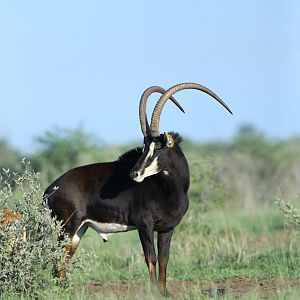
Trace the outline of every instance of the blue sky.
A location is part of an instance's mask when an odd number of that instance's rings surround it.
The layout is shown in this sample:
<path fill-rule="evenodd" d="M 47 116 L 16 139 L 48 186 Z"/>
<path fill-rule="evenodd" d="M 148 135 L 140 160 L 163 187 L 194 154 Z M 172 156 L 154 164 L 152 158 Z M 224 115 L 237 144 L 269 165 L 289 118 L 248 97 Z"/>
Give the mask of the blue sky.
<path fill-rule="evenodd" d="M 185 136 L 201 141 L 231 138 L 241 124 L 250 123 L 271 137 L 288 137 L 300 133 L 300 86 L 299 82 L 300 58 L 300 1 L 292 1 L 229 1 L 166 0 L 144 1 L 0 1 L 0 138 L 7 137 L 15 147 L 28 151 L 34 149 L 34 138 L 55 127 L 74 128 L 81 124 L 89 131 L 109 143 L 123 143 L 142 140 L 138 117 L 138 104 L 141 93 L 150 85 L 158 85 L 167 88 L 176 83 L 190 81 L 201 83 L 215 91 L 230 107 L 234 113 L 233 117 L 211 98 L 198 91 L 183 91 L 175 95 L 185 109 L 185 115 L 168 103 L 163 111 L 160 127 L 161 131 L 174 130 Z M 149 102 L 149 114 L 158 97 L 157 93 Z"/>

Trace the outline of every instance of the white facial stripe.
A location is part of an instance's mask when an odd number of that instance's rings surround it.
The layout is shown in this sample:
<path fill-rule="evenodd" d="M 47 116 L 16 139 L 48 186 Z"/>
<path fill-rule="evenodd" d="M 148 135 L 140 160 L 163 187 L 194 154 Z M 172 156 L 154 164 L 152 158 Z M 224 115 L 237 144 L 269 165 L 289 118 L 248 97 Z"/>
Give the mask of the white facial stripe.
<path fill-rule="evenodd" d="M 151 142 L 150 146 L 149 144 L 149 149 L 147 155 L 146 155 L 142 165 L 140 168 L 141 169 L 137 172 L 139 175 L 138 177 L 134 179 L 137 182 L 142 182 L 146 176 L 145 175 L 146 169 L 150 167 L 152 164 L 146 168 L 143 175 L 141 175 L 141 171 L 147 163 L 148 161 L 153 155 L 155 147 L 155 143 L 153 142 Z M 143 150 L 143 152 L 145 148 L 145 144 Z"/>
<path fill-rule="evenodd" d="M 157 156 L 149 166 L 145 168 L 143 175 L 141 175 L 134 180 L 137 182 L 141 182 L 147 177 L 157 174 L 159 172 L 158 165 L 158 159 Z"/>
<path fill-rule="evenodd" d="M 144 175 L 144 177 L 147 177 L 155 174 L 158 173 L 158 159 L 157 156 L 149 166 L 145 168 Z"/>
<path fill-rule="evenodd" d="M 150 158 L 152 156 L 155 148 L 155 143 L 153 142 L 151 142 L 149 148 L 149 149 L 147 156 L 148 158 L 148 155 L 150 155 Z M 144 143 L 142 150 L 142 152 L 144 152 L 146 148 L 146 146 Z M 149 151 L 152 153 L 149 154 Z"/>
<path fill-rule="evenodd" d="M 147 163 L 148 161 L 153 155 L 155 147 L 155 143 L 153 142 L 152 142 L 149 147 L 149 150 L 143 162 L 141 169 L 143 169 L 143 168 Z"/>
<path fill-rule="evenodd" d="M 149 147 L 149 148 L 151 152 L 151 157 L 153 154 L 153 152 L 155 148 L 155 142 L 151 142 L 150 146 Z"/>
<path fill-rule="evenodd" d="M 145 159 L 145 162 L 150 158 L 153 156 L 154 151 L 155 147 L 155 143 L 153 142 L 152 141 L 149 147 L 149 150 Z"/>

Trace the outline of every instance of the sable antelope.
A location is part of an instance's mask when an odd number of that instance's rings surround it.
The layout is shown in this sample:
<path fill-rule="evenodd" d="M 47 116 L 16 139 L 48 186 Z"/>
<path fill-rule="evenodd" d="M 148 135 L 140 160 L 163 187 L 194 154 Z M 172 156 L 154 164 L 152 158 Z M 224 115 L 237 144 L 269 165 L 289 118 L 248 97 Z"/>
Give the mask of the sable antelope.
<path fill-rule="evenodd" d="M 67 249 L 71 257 L 75 253 L 81 238 L 89 226 L 98 232 L 103 239 L 107 241 L 107 234 L 137 229 L 139 234 L 150 276 L 151 287 L 156 286 L 157 282 L 156 267 L 156 256 L 154 244 L 154 230 L 159 234 L 157 243 L 159 268 L 159 290 L 163 295 L 167 295 L 166 282 L 166 270 L 168 261 L 170 242 L 174 228 L 180 222 L 188 207 L 189 170 L 187 161 L 180 147 L 181 137 L 176 133 L 168 133 L 160 134 L 159 125 L 160 116 L 165 103 L 169 98 L 179 106 L 172 97 L 174 93 L 186 89 L 197 89 L 211 96 L 227 109 L 231 113 L 227 105 L 213 92 L 204 86 L 194 83 L 182 83 L 174 86 L 166 91 L 159 87 L 149 87 L 143 94 L 140 101 L 139 114 L 141 129 L 144 136 L 144 143 L 143 148 L 138 148 L 128 151 L 113 162 L 91 164 L 70 170 L 53 182 L 46 190 L 45 196 L 48 200 L 48 206 L 52 211 L 52 215 L 63 221 L 65 232 L 71 237 L 71 246 Z M 146 104 L 148 97 L 154 92 L 163 93 L 153 110 L 150 127 L 146 115 Z"/>
<path fill-rule="evenodd" d="M 8 226 L 10 222 L 20 221 L 22 217 L 21 216 L 20 214 L 12 211 L 8 209 L 3 209 L 1 210 L 0 211 L 0 226 Z M 18 239 L 18 237 L 9 237 L 10 241 L 9 245 L 7 247 L 7 251 L 12 252 L 16 239 Z M 22 236 L 23 240 L 26 240 L 26 235 L 27 235 L 25 227 L 22 231 Z"/>

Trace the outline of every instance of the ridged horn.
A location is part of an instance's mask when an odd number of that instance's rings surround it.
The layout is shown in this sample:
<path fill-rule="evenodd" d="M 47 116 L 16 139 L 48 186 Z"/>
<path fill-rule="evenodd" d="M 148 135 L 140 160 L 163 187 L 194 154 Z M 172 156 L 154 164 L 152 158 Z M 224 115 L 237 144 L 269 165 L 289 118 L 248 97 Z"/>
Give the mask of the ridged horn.
<path fill-rule="evenodd" d="M 168 89 L 167 92 L 162 95 L 154 108 L 151 119 L 151 124 L 150 128 L 152 137 L 156 137 L 160 135 L 159 126 L 160 118 L 162 110 L 165 104 L 170 97 L 177 92 L 187 89 L 194 89 L 199 90 L 209 95 L 219 102 L 224 108 L 226 108 L 232 115 L 232 112 L 224 101 L 218 97 L 215 93 L 206 87 L 197 83 L 191 83 L 187 82 L 189 83 L 183 83 L 177 84 Z"/>
<path fill-rule="evenodd" d="M 139 116 L 141 128 L 142 132 L 144 136 L 145 137 L 151 134 L 150 127 L 147 118 L 146 111 L 146 107 L 147 101 L 149 97 L 152 93 L 157 92 L 163 94 L 167 91 L 163 88 L 159 86 L 151 86 L 144 91 L 141 97 L 139 107 Z M 184 110 L 178 102 L 173 96 L 170 96 L 170 100 L 183 112 L 184 112 Z"/>

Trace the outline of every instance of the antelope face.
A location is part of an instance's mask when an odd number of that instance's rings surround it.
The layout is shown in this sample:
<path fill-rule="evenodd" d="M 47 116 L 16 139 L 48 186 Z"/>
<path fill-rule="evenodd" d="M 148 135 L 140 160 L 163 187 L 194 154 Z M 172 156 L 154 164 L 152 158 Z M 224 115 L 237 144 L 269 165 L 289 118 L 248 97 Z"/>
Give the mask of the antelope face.
<path fill-rule="evenodd" d="M 164 170 L 166 166 L 164 162 L 168 151 L 174 146 L 174 141 L 172 135 L 166 133 L 156 137 L 146 137 L 144 140 L 144 146 L 143 151 L 141 156 L 135 165 L 130 172 L 130 176 L 134 181 L 138 182 L 142 182 L 145 178 L 156 174 Z"/>
<path fill-rule="evenodd" d="M 140 124 L 144 137 L 144 148 L 141 156 L 130 172 L 130 177 L 137 182 L 142 182 L 145 178 L 163 171 L 168 172 L 168 165 L 172 162 L 170 158 L 170 149 L 175 145 L 173 135 L 169 134 L 160 134 L 159 125 L 161 113 L 166 102 L 170 99 L 175 103 L 180 110 L 184 111 L 177 101 L 173 98 L 173 94 L 186 89 L 194 89 L 202 91 L 212 97 L 231 113 L 231 111 L 225 102 L 216 95 L 213 91 L 202 85 L 195 83 L 190 83 L 188 82 L 175 85 L 167 90 L 157 86 L 150 87 L 145 90 L 140 100 L 139 111 Z M 149 96 L 155 92 L 163 93 L 157 102 L 152 113 L 151 122 L 150 127 L 147 120 L 146 111 L 146 103 Z"/>

